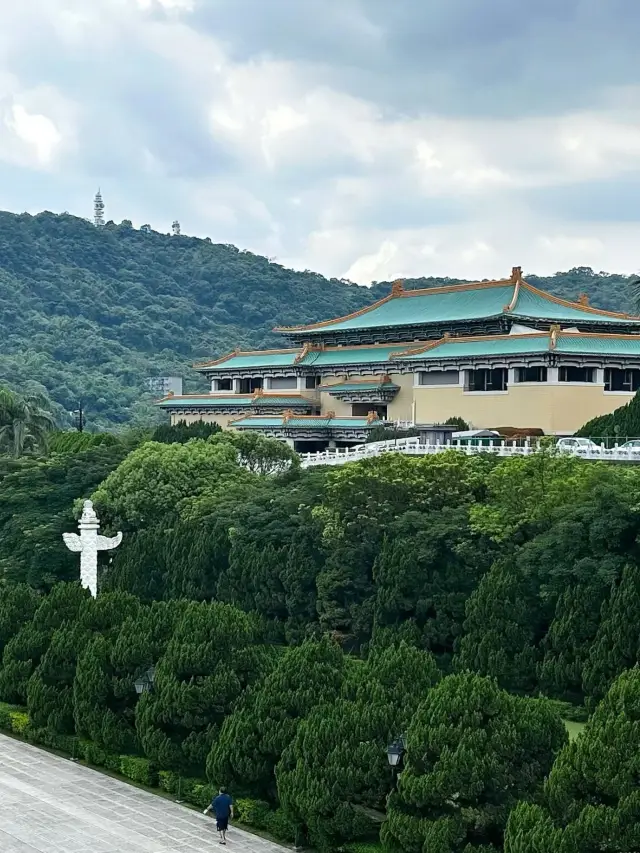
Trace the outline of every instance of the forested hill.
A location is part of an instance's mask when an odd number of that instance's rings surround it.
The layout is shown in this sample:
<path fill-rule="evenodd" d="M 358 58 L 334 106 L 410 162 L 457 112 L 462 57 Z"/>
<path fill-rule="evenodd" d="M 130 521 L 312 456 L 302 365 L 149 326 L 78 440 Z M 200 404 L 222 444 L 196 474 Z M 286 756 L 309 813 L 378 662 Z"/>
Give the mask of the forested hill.
<path fill-rule="evenodd" d="M 151 396 L 145 392 L 145 377 L 169 373 L 183 375 L 187 381 L 186 390 L 195 390 L 198 377 L 189 368 L 191 361 L 214 356 L 236 346 L 255 348 L 280 342 L 272 330 L 275 325 L 310 322 L 347 313 L 389 293 L 389 282 L 365 288 L 310 272 L 296 272 L 236 247 L 185 236 L 176 237 L 131 227 L 131 223 L 108 223 L 101 231 L 85 220 L 65 214 L 16 215 L 0 211 L 0 381 L 20 390 L 46 390 L 62 411 L 74 410 L 82 397 L 91 424 L 104 426 L 147 421 L 151 413 Z M 545 279 L 527 278 L 550 292 L 574 298 L 584 291 L 590 295 L 592 304 L 611 309 L 629 309 L 628 277 L 594 274 L 589 268 L 580 268 Z M 407 286 L 430 286 L 456 280 L 428 278 L 407 282 Z"/>

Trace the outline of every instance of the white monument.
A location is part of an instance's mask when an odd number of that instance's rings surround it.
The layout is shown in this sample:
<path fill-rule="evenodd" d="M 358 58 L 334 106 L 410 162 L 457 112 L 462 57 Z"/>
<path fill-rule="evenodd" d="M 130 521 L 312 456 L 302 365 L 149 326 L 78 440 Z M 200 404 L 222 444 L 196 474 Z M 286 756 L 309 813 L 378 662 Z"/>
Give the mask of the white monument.
<path fill-rule="evenodd" d="M 110 538 L 99 535 L 99 521 L 90 500 L 84 500 L 82 515 L 78 525 L 80 533 L 63 533 L 63 539 L 68 549 L 73 552 L 80 552 L 80 578 L 82 586 L 89 589 L 93 597 L 97 597 L 97 579 L 98 551 L 112 550 L 118 547 L 122 540 L 122 533 L 118 532 L 115 537 Z"/>

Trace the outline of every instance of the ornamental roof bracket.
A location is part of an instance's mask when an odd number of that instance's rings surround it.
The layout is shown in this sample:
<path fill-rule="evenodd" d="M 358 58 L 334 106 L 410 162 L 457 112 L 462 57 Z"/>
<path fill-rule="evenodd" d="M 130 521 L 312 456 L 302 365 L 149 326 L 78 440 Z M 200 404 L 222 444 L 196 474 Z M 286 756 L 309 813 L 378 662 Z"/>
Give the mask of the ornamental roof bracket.
<path fill-rule="evenodd" d="M 549 346 L 550 350 L 555 350 L 557 343 L 557 336 L 560 331 L 560 326 L 557 324 L 555 324 L 550 327 L 550 342 Z"/>
<path fill-rule="evenodd" d="M 518 301 L 521 278 L 520 267 L 514 267 L 512 273 L 512 279 L 515 283 L 513 294 L 510 303 L 503 307 L 503 312 L 508 313 L 514 310 Z"/>

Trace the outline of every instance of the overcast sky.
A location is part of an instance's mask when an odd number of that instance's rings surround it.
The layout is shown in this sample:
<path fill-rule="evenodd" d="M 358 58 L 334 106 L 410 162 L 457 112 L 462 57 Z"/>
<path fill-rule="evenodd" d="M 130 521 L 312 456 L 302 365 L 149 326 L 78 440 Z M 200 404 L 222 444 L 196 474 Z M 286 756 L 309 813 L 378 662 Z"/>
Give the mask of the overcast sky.
<path fill-rule="evenodd" d="M 20 212 L 47 209 L 91 217 L 93 195 L 100 184 L 110 220 L 128 219 L 167 232 L 176 218 L 186 233 L 236 245 L 277 259 L 282 264 L 366 282 L 403 276 L 444 275 L 472 278 L 507 276 L 514 264 L 541 275 L 580 265 L 618 272 L 640 271 L 640 2 L 634 0 L 140 0 L 0 0 L 0 208 Z"/>

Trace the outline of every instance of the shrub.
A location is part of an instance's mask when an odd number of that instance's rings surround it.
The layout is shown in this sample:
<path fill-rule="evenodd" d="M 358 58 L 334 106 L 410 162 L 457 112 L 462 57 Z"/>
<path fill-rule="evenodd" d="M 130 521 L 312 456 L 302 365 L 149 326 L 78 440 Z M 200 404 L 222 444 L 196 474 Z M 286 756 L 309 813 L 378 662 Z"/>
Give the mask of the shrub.
<path fill-rule="evenodd" d="M 117 769 L 126 777 L 136 782 L 153 788 L 158 783 L 158 775 L 152 763 L 148 759 L 123 755 L 119 757 L 119 765 Z"/>
<path fill-rule="evenodd" d="M 266 801 L 242 798 L 237 800 L 235 804 L 237 817 L 241 822 L 258 829 L 266 829 L 269 818 L 270 810 L 269 804 Z"/>
<path fill-rule="evenodd" d="M 271 835 L 280 840 L 293 843 L 297 841 L 297 832 L 294 824 L 286 814 L 283 809 L 279 808 L 267 814 L 266 829 Z"/>
<path fill-rule="evenodd" d="M 29 717 L 27 713 L 22 711 L 14 710 L 9 712 L 10 720 L 10 728 L 13 733 L 19 736 L 25 737 L 30 723 Z"/>

